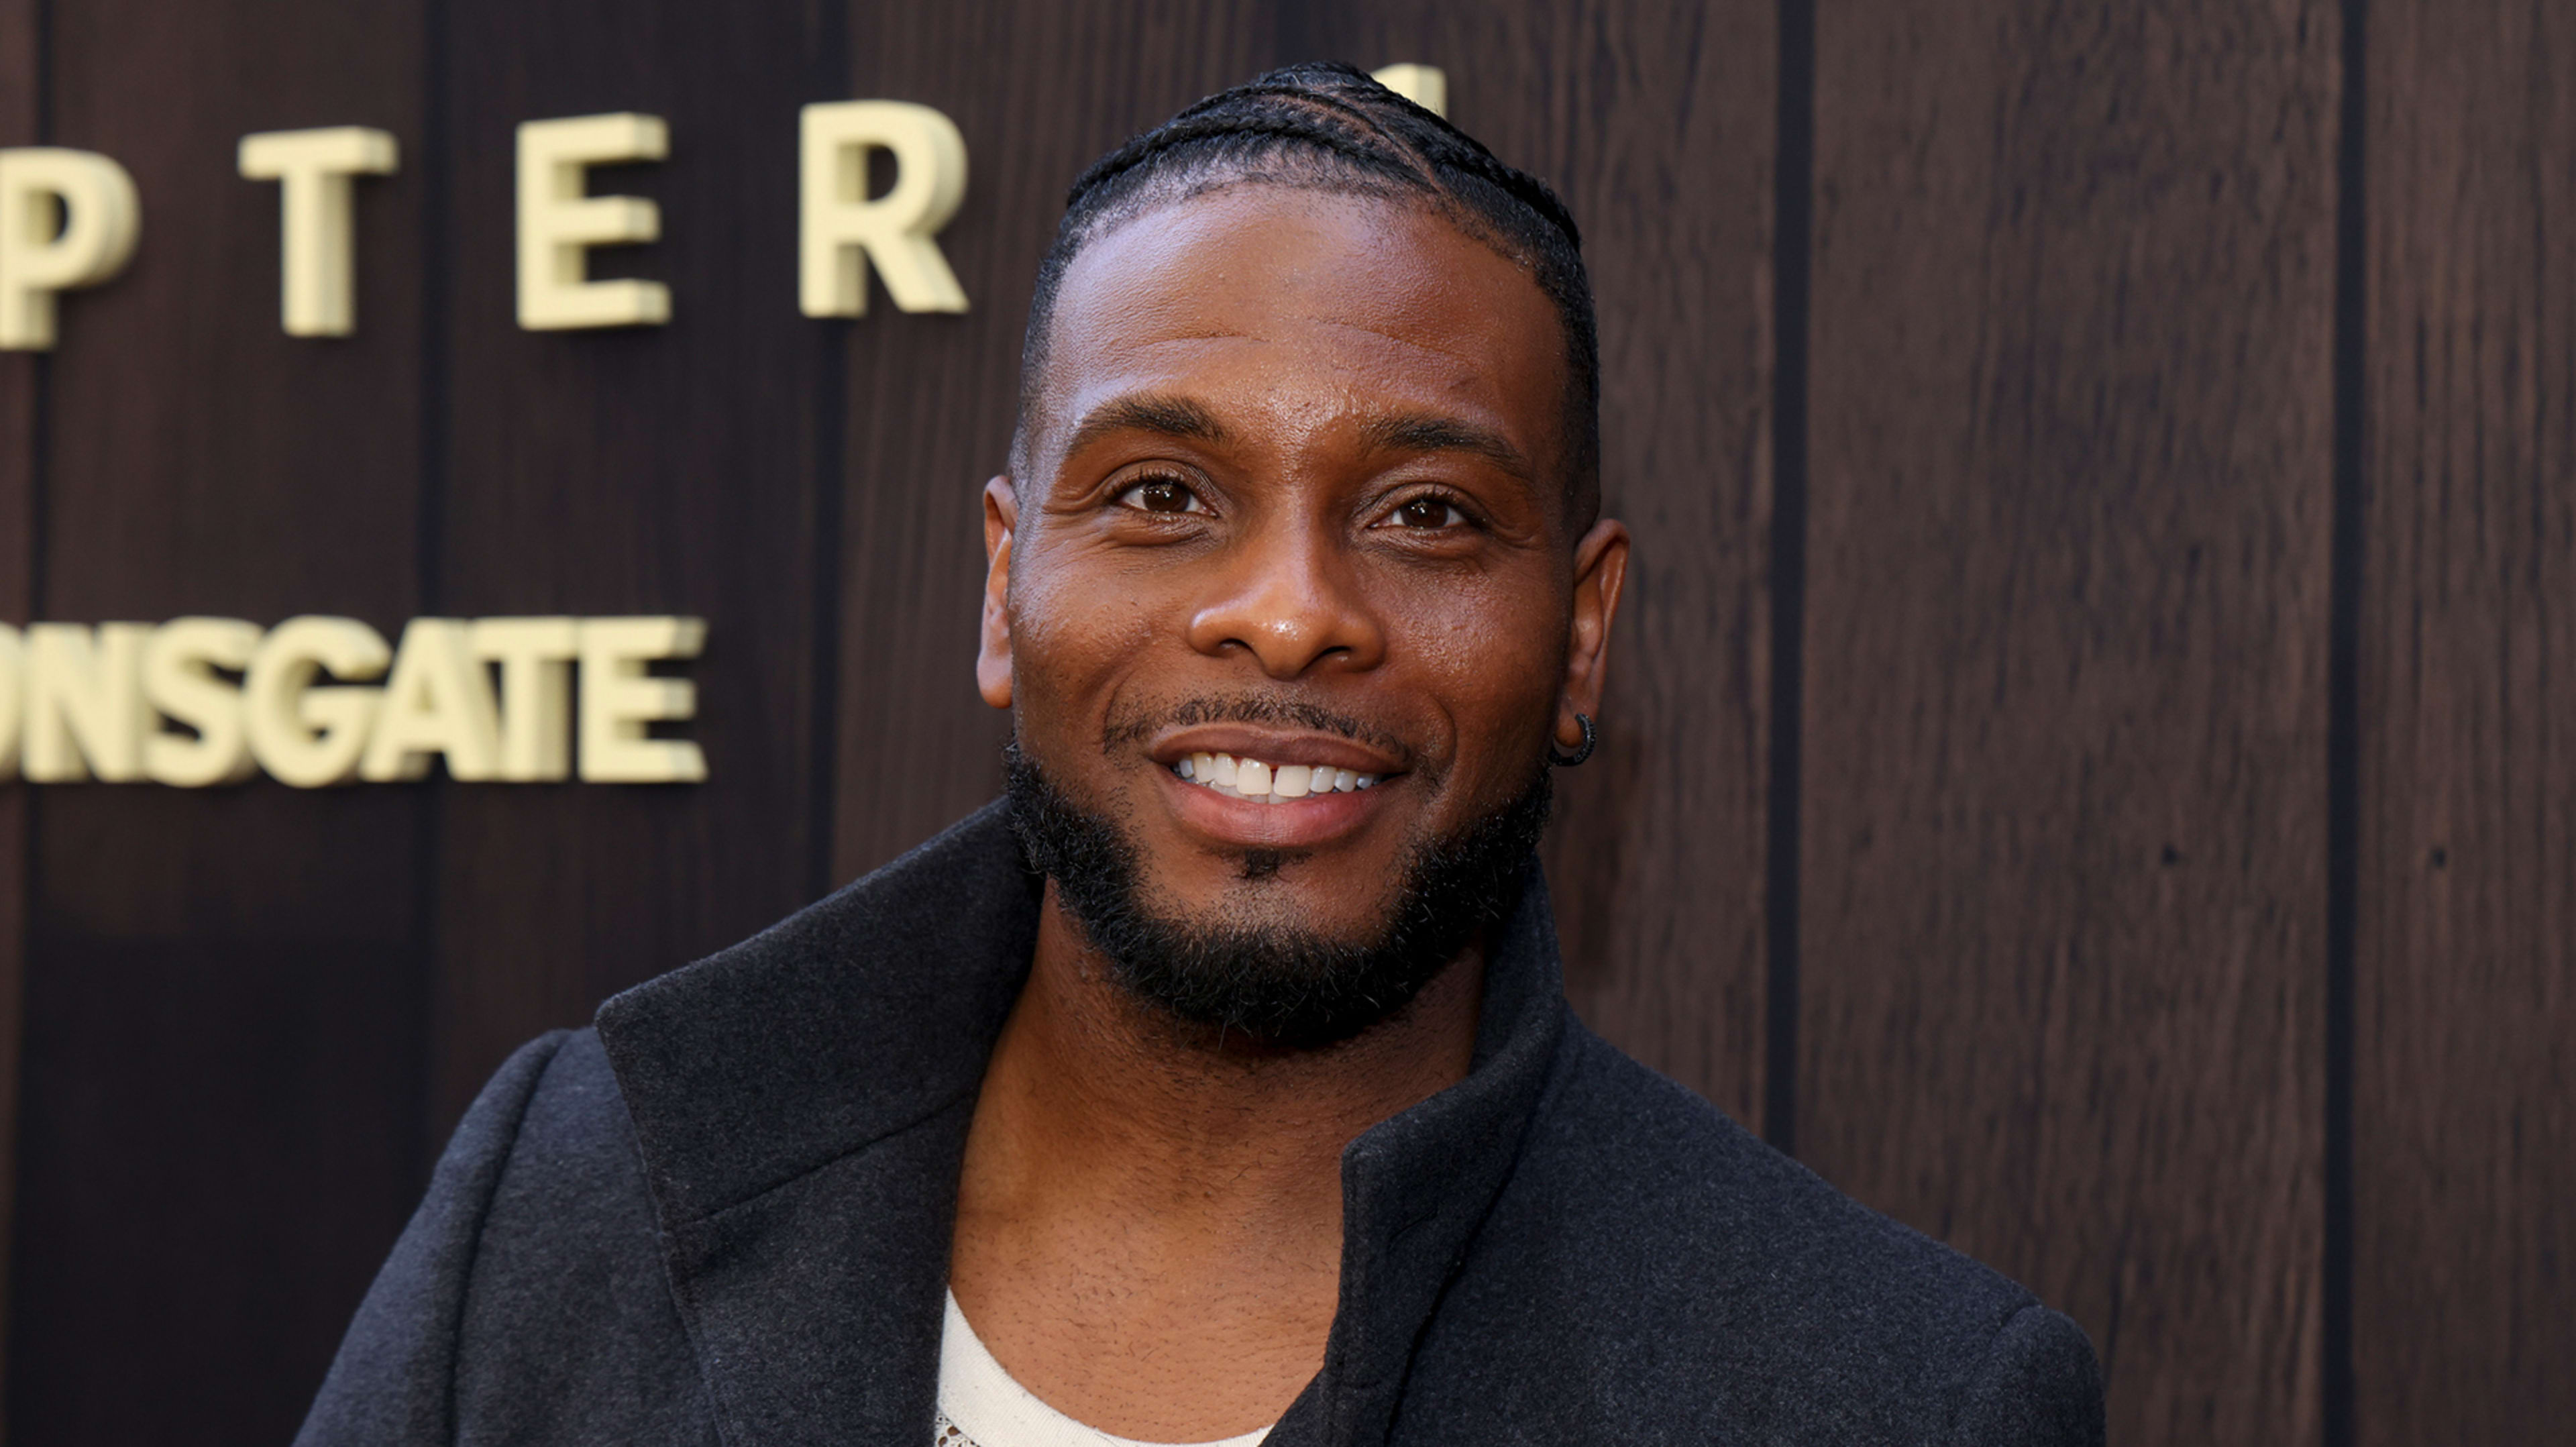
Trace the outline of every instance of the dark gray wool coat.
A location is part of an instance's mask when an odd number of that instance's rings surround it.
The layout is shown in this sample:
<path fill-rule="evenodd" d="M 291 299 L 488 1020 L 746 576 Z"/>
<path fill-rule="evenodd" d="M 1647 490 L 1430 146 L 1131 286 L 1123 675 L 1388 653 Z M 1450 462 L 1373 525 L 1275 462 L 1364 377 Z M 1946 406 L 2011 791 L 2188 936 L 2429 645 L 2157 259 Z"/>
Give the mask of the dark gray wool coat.
<path fill-rule="evenodd" d="M 591 1029 L 542 1037 L 506 1063 L 462 1122 L 423 1203 L 361 1307 L 298 1441 L 308 1447 L 449 1443 L 927 1447 L 932 1428 L 951 1216 L 963 1144 L 987 1055 L 1031 961 L 1038 897 L 998 804 L 888 867 L 738 946 L 611 999 Z M 1698 1099 L 1590 1035 L 1563 1003 L 1552 918 L 1535 868 L 1489 976 L 1469 1078 L 1362 1134 L 1343 1154 L 1346 1232 L 1338 1307 L 1321 1370 L 1270 1436 L 1276 1447 L 1316 1444 L 2095 1443 L 2103 1437 L 2099 1372 L 2081 1330 L 1999 1275 L 1850 1201 Z"/>

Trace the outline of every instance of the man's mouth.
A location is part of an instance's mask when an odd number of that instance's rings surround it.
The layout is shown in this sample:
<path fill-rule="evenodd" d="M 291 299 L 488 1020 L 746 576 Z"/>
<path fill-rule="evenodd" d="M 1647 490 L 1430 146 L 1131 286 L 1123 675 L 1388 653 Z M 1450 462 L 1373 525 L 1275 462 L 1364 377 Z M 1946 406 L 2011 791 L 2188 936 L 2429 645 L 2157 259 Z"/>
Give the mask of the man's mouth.
<path fill-rule="evenodd" d="M 1319 765 L 1281 764 L 1224 753 L 1198 752 L 1184 757 L 1170 766 L 1175 775 L 1225 796 L 1275 804 L 1327 793 L 1350 793 L 1373 787 L 1379 776 Z"/>

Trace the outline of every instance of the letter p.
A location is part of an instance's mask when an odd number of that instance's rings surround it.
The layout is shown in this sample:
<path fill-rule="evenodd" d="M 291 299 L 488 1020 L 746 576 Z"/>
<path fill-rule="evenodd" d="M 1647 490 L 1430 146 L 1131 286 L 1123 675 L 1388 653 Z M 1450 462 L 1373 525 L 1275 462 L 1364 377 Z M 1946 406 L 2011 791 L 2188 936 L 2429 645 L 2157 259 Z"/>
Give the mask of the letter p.
<path fill-rule="evenodd" d="M 70 149 L 37 147 L 0 150 L 0 350 L 50 350 L 56 341 L 56 292 L 103 282 L 116 274 L 131 256 L 139 233 L 140 205 L 130 174 L 106 155 Z"/>

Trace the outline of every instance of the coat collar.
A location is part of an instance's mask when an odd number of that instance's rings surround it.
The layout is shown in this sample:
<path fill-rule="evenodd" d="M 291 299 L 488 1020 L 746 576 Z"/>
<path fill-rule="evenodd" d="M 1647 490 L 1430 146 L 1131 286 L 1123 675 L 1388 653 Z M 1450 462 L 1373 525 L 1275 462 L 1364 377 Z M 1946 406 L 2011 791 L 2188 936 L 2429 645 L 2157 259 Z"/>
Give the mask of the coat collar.
<path fill-rule="evenodd" d="M 660 1223 L 670 1282 L 727 1443 L 922 1444 L 930 1430 L 957 1173 L 984 1064 L 1030 965 L 1040 894 L 997 802 L 896 862 L 734 948 L 616 996 L 600 1009 L 596 1023 L 629 1110 Z M 1555 929 L 1535 862 L 1487 976 L 1475 1065 L 1466 1080 L 1364 1132 L 1342 1155 L 1345 1233 L 1339 1304 L 1322 1369 L 1271 1436 L 1276 1447 L 1374 1444 L 1385 1439 L 1415 1341 L 1511 1170 L 1565 1033 Z"/>

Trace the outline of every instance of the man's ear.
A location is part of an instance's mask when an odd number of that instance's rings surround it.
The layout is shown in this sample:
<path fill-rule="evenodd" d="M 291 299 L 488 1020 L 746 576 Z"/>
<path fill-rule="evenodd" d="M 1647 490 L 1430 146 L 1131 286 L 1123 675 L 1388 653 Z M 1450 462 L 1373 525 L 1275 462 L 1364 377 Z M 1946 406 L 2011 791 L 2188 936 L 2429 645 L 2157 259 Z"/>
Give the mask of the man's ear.
<path fill-rule="evenodd" d="M 1630 536 L 1623 523 L 1607 518 L 1599 520 L 1578 544 L 1574 562 L 1574 579 L 1565 677 L 1553 734 L 1558 747 L 1570 752 L 1581 747 L 1584 730 L 1575 717 L 1578 712 L 1599 719 L 1603 694 L 1608 640 L 1622 594 L 1630 551 Z"/>
<path fill-rule="evenodd" d="M 1008 611 L 1011 560 L 1017 514 L 1016 490 L 1012 478 L 1003 474 L 988 481 L 983 493 L 984 535 L 988 566 L 976 669 L 979 693 L 990 706 L 1007 710 L 1012 704 L 1012 658 Z"/>

